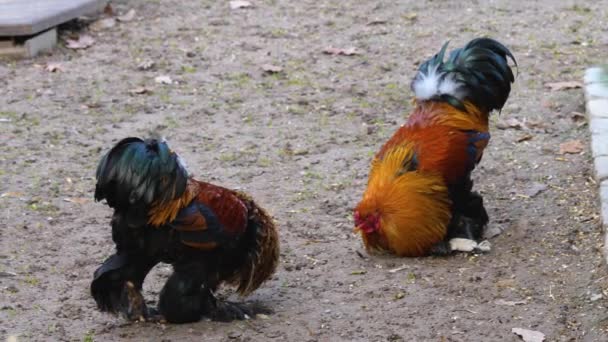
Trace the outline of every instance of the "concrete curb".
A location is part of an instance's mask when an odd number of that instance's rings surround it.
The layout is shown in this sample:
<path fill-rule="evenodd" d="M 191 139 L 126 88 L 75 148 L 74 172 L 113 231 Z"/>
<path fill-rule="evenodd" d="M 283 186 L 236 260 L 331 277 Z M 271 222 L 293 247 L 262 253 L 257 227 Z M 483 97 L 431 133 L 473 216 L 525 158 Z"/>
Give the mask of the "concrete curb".
<path fill-rule="evenodd" d="M 604 228 L 605 237 L 604 246 L 604 257 L 608 264 L 608 156 L 608 66 L 590 68 L 586 70 L 584 80 L 585 86 L 586 108 L 591 136 L 591 146 L 595 169 L 595 175 L 596 179 L 599 184 L 599 193 L 600 197 L 602 225 Z"/>

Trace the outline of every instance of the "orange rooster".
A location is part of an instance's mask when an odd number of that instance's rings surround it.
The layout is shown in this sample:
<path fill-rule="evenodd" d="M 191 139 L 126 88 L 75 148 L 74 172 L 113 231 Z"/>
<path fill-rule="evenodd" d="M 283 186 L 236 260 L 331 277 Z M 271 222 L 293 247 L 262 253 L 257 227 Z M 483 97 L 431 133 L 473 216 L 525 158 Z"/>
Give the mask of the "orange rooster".
<path fill-rule="evenodd" d="M 415 108 L 406 122 L 380 150 L 373 159 L 367 187 L 362 199 L 354 210 L 355 230 L 360 232 L 367 251 L 386 251 L 402 256 L 422 256 L 432 254 L 446 254 L 452 251 L 470 251 L 476 248 L 487 250 L 489 245 L 486 241 L 478 244 L 488 220 L 481 196 L 472 191 L 471 172 L 479 161 L 489 140 L 488 117 L 491 111 L 502 109 L 509 95 L 514 77 L 508 62 L 508 57 L 517 65 L 512 53 L 499 42 L 488 38 L 478 38 L 451 52 L 449 57 L 444 61 L 447 44 L 432 58 L 422 64 L 411 85 L 415 95 Z"/>
<path fill-rule="evenodd" d="M 279 259 L 279 244 L 277 230 L 271 217 L 246 194 L 196 180 L 189 175 L 180 157 L 170 149 L 165 141 L 153 139 L 126 138 L 117 143 L 101 160 L 97 169 L 96 200 L 106 199 L 108 205 L 114 209 L 112 220 L 112 237 L 116 245 L 116 253 L 108 258 L 95 272 L 90 291 L 101 311 L 119 312 L 131 320 L 153 320 L 164 319 L 170 322 L 180 323 L 197 321 L 203 316 L 222 321 L 245 318 L 254 314 L 253 310 L 245 306 L 221 301 L 215 298 L 214 293 L 221 283 L 237 285 L 239 294 L 248 295 L 274 274 Z M 161 291 L 157 310 L 147 307 L 141 292 L 142 285 L 146 276 L 153 267 L 160 262 L 170 263 L 174 270 Z"/>

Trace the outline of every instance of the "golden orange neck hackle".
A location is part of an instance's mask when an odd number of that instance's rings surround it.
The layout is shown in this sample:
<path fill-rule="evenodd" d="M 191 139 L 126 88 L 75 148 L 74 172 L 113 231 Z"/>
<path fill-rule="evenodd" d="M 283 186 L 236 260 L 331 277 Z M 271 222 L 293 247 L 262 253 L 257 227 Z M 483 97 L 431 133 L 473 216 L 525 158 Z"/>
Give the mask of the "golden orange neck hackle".
<path fill-rule="evenodd" d="M 466 111 L 463 111 L 445 102 L 427 101 L 416 101 L 416 107 L 408 119 L 406 126 L 411 126 L 420 124 L 427 125 L 441 125 L 466 130 L 470 130 L 480 132 L 488 132 L 489 113 L 481 110 L 468 101 L 463 102 Z"/>
<path fill-rule="evenodd" d="M 158 227 L 174 220 L 181 209 L 187 206 L 197 194 L 197 184 L 190 179 L 188 179 L 188 183 L 182 196 L 167 203 L 161 205 L 153 204 L 149 212 L 148 224 L 154 227 Z"/>

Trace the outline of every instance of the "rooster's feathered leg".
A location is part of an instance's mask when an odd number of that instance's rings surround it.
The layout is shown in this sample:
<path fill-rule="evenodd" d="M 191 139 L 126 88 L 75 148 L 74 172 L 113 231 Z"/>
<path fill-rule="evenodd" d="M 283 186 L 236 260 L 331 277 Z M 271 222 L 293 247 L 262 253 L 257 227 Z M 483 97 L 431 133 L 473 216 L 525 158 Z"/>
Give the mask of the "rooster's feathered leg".
<path fill-rule="evenodd" d="M 145 319 L 148 315 L 147 309 L 141 293 L 142 284 L 146 276 L 149 272 L 158 262 L 154 260 L 124 253 L 117 253 L 108 258 L 95 272 L 93 281 L 91 285 L 91 292 L 98 306 L 102 311 L 117 312 L 123 313 L 127 319 L 132 320 Z"/>
<path fill-rule="evenodd" d="M 189 264 L 174 264 L 174 272 L 167 281 L 160 294 L 158 308 L 160 313 L 168 322 L 177 323 L 185 323 L 199 321 L 203 313 L 203 297 L 201 292 L 201 288 L 204 280 L 204 265 L 197 263 L 191 263 Z"/>
<path fill-rule="evenodd" d="M 205 309 L 205 315 L 213 320 L 227 322 L 235 320 L 243 320 L 251 317 L 255 314 L 253 309 L 243 304 L 226 301 L 223 301 L 217 298 L 209 288 L 205 288 L 201 291 L 204 295 L 202 303 Z"/>

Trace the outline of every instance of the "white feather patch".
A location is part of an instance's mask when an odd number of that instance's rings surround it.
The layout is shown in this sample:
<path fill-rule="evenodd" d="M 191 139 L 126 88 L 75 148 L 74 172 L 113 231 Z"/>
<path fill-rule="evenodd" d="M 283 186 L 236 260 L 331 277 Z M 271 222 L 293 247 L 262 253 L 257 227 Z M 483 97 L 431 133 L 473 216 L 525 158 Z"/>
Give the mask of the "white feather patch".
<path fill-rule="evenodd" d="M 473 240 L 462 238 L 453 238 L 449 240 L 449 244 L 452 251 L 459 252 L 489 252 L 491 249 L 491 244 L 488 240 L 484 240 L 478 243 Z"/>
<path fill-rule="evenodd" d="M 427 70 L 427 73 L 421 72 L 417 75 L 412 85 L 416 98 L 420 100 L 427 100 L 433 97 L 443 95 L 450 95 L 462 101 L 463 97 L 462 84 L 454 79 L 453 75 L 445 75 L 445 72 L 438 72 L 438 65 L 433 68 L 434 69 Z"/>

